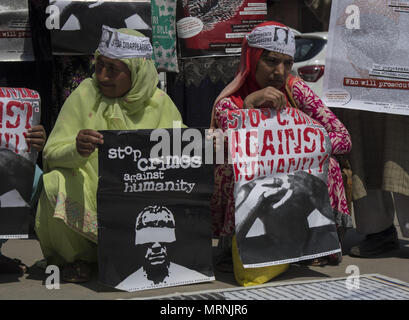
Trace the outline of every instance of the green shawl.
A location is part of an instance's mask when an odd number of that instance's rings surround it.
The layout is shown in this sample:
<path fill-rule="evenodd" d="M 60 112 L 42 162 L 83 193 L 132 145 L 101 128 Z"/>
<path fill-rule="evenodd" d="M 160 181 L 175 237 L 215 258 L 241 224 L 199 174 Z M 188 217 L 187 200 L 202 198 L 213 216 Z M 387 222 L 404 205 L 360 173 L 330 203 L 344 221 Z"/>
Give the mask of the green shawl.
<path fill-rule="evenodd" d="M 76 150 L 76 136 L 81 129 L 109 130 L 123 130 L 169 128 L 173 128 L 173 121 L 182 121 L 180 113 L 167 94 L 156 87 L 158 82 L 158 75 L 152 60 L 141 58 L 119 59 L 126 64 L 131 72 L 132 87 L 127 94 L 119 98 L 107 98 L 102 96 L 98 88 L 95 75 L 83 81 L 74 92 L 66 100 L 60 112 L 43 152 L 44 180 L 44 190 L 49 201 L 55 208 L 53 216 L 64 220 L 66 224 L 92 241 L 97 242 L 97 218 L 96 197 L 98 181 L 98 152 L 96 151 L 88 158 L 81 157 Z M 118 30 L 124 33 L 142 36 L 139 32 L 126 29 Z M 95 58 L 100 54 L 97 50 Z"/>

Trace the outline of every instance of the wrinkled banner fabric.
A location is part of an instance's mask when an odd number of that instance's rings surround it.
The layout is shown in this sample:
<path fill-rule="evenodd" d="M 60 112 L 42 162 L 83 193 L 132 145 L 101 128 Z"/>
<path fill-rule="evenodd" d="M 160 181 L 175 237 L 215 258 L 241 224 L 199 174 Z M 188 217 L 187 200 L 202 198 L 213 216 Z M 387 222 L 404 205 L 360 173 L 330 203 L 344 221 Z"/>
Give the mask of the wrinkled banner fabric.
<path fill-rule="evenodd" d="M 230 150 L 235 180 L 235 227 L 240 258 L 245 268 L 260 267 L 296 262 L 340 252 L 333 211 L 330 205 L 327 185 L 328 165 L 331 147 L 327 132 L 321 125 L 299 110 L 292 108 L 287 108 L 278 113 L 272 109 L 235 110 L 229 112 L 228 118 L 230 131 Z"/>

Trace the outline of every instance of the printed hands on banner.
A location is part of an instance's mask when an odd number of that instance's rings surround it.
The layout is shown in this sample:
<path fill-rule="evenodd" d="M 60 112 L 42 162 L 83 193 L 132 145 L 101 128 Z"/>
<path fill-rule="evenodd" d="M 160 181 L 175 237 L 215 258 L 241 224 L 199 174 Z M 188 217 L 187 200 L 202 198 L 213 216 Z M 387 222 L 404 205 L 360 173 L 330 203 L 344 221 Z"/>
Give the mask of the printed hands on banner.
<path fill-rule="evenodd" d="M 299 171 L 291 174 L 278 176 L 274 177 L 270 176 L 265 176 L 251 181 L 240 186 L 236 201 L 236 235 L 238 241 L 246 237 L 247 234 L 257 218 L 263 221 L 270 220 L 279 223 L 291 220 L 297 215 L 304 215 L 306 224 L 308 214 L 312 212 L 315 208 L 329 218 L 332 218 L 332 213 L 328 198 L 322 196 L 323 193 L 327 192 L 327 186 L 318 178 L 303 171 Z M 270 223 L 265 223 L 265 227 L 269 227 Z"/>

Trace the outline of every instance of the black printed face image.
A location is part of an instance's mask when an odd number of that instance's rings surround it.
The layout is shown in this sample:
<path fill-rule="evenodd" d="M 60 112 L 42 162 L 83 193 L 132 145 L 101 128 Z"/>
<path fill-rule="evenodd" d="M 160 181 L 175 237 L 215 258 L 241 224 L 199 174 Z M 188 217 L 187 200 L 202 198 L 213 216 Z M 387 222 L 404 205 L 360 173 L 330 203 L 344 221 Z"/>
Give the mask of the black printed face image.
<path fill-rule="evenodd" d="M 136 232 L 135 245 L 140 246 L 144 254 L 143 268 L 146 273 L 148 279 L 156 283 L 162 282 L 169 274 L 170 259 L 168 255 L 168 246 L 172 243 L 176 241 L 175 230 L 175 220 L 172 213 L 165 207 L 161 206 L 151 206 L 146 208 L 138 215 L 136 223 Z"/>
<path fill-rule="evenodd" d="M 112 34 L 112 32 L 108 30 L 104 30 L 103 34 L 102 35 L 101 42 L 105 43 L 106 47 L 109 47 L 110 40 L 111 40 L 113 32 Z"/>
<path fill-rule="evenodd" d="M 146 247 L 145 260 L 146 264 L 145 265 L 147 268 L 156 266 L 161 265 L 165 265 L 169 263 L 169 261 L 167 253 L 167 248 L 165 243 L 155 242 L 151 243 L 145 244 L 144 245 Z"/>
<path fill-rule="evenodd" d="M 281 43 L 283 43 L 287 44 L 288 42 L 288 30 L 287 30 L 283 28 L 275 28 L 274 39 L 274 41 Z"/>
<path fill-rule="evenodd" d="M 141 249 L 144 253 L 144 260 L 142 266 L 142 271 L 146 274 L 146 278 L 156 284 L 162 283 L 169 275 L 170 260 L 170 256 L 168 254 L 168 245 L 169 244 L 165 243 L 154 242 L 141 245 Z"/>
<path fill-rule="evenodd" d="M 173 214 L 169 209 L 164 206 L 155 205 L 146 207 L 139 213 L 136 220 L 135 239 L 135 243 L 141 264 L 139 268 L 119 283 L 115 288 L 128 291 L 135 291 L 135 288 L 150 288 L 167 286 L 172 284 L 206 278 L 206 276 L 195 270 L 186 267 L 174 261 L 176 250 L 178 250 L 176 241 L 175 224 L 175 219 Z"/>

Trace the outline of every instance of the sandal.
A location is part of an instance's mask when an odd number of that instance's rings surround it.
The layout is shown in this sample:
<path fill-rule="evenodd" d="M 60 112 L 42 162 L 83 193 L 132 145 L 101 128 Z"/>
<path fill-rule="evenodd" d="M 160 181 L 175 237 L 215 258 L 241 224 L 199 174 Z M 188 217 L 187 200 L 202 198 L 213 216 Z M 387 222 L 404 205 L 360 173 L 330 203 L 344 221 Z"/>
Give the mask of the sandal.
<path fill-rule="evenodd" d="M 313 266 L 338 265 L 342 260 L 342 254 L 338 253 L 339 254 L 330 254 L 332 255 L 325 256 L 318 258 L 307 260 L 306 260 L 304 264 L 308 265 Z"/>
<path fill-rule="evenodd" d="M 90 280 L 91 276 L 91 268 L 89 264 L 83 261 L 75 261 L 77 262 L 65 264 L 62 268 L 62 273 L 61 271 L 62 279 L 63 281 L 71 283 L 82 283 L 87 282 Z"/>
<path fill-rule="evenodd" d="M 330 263 L 329 262 L 329 261 L 327 257 L 319 257 L 321 258 L 317 258 L 310 260 L 310 265 L 313 266 L 324 266 Z"/>
<path fill-rule="evenodd" d="M 18 259 L 14 259 L 7 257 L 3 255 L 0 255 L 0 273 L 18 274 L 22 275 L 28 271 L 28 267 L 24 264 Z"/>

